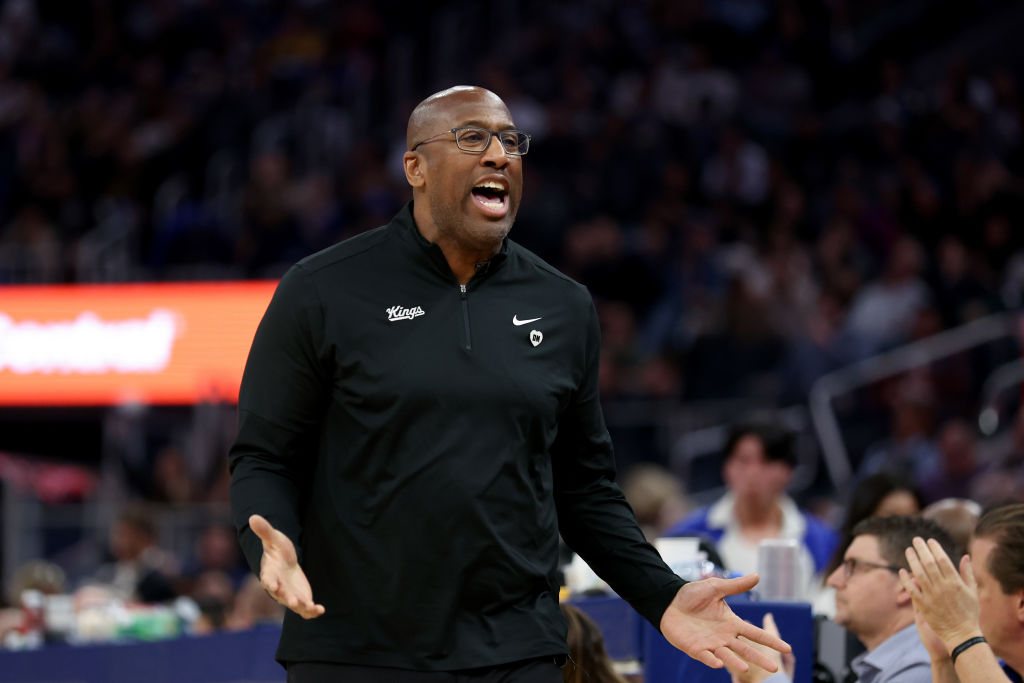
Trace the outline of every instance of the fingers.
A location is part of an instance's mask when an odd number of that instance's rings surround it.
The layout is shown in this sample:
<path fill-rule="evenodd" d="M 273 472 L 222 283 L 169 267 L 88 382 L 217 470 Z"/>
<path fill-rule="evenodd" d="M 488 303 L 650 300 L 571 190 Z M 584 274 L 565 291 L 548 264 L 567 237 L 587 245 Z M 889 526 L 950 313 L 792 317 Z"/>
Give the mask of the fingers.
<path fill-rule="evenodd" d="M 742 638 L 736 638 L 734 642 L 730 644 L 728 649 L 731 656 L 741 658 L 744 662 L 748 662 L 768 671 L 774 673 L 778 671 L 778 664 L 776 660 L 754 647 L 747 641 Z M 726 666 L 732 666 L 726 655 L 722 653 L 721 658 L 726 661 Z"/>
<path fill-rule="evenodd" d="M 306 619 L 316 618 L 324 613 L 325 609 L 322 605 L 313 603 L 311 600 L 297 597 L 292 593 L 281 599 L 275 598 L 278 602 L 292 611 Z"/>
<path fill-rule="evenodd" d="M 899 571 L 899 579 L 903 588 L 911 597 L 913 599 L 920 594 L 920 588 L 916 582 L 913 575 L 906 570 L 901 568 Z"/>
<path fill-rule="evenodd" d="M 306 619 L 315 618 L 325 613 L 325 606 L 312 602 L 312 599 L 301 595 L 291 589 L 277 577 L 261 578 L 261 584 L 271 597 L 280 604 Z"/>
<path fill-rule="evenodd" d="M 738 638 L 736 644 L 721 647 L 716 650 L 717 655 L 726 667 L 733 671 L 744 672 L 749 671 L 749 666 L 748 661 L 761 666 L 771 672 L 775 672 L 777 668 L 770 660 L 755 652 L 749 644 L 742 643 Z M 742 657 L 735 652 L 738 649 L 743 652 L 749 652 Z M 762 663 L 762 659 L 766 664 Z"/>
<path fill-rule="evenodd" d="M 926 541 L 920 537 L 914 537 L 913 546 L 906 549 L 905 554 L 909 565 L 919 588 L 918 595 L 923 591 L 934 591 L 941 590 L 954 586 L 950 582 L 959 583 L 961 576 L 947 554 L 938 542 L 933 539 Z"/>
<path fill-rule="evenodd" d="M 927 545 L 933 556 L 937 568 L 943 576 L 949 576 L 956 575 L 957 571 L 951 560 L 939 542 L 934 539 L 928 539 Z"/>
<path fill-rule="evenodd" d="M 724 665 L 723 661 L 716 656 L 711 650 L 703 650 L 696 659 L 707 666 L 715 669 L 722 668 Z M 742 668 L 736 668 L 742 672 L 748 670 L 746 664 L 741 662 Z"/>
<path fill-rule="evenodd" d="M 792 647 L 780 637 L 776 628 L 775 633 L 759 628 L 747 622 L 742 622 L 739 628 L 739 635 L 752 641 L 759 643 L 779 652 L 784 654 L 792 651 Z"/>
<path fill-rule="evenodd" d="M 922 539 L 915 537 L 913 541 L 913 546 L 906 548 L 905 553 L 911 572 L 919 587 L 923 587 L 924 581 L 928 578 L 922 562 L 919 553 L 924 545 Z M 924 552 L 928 552 L 926 547 L 924 547 Z M 920 547 L 917 542 L 921 542 Z"/>
<path fill-rule="evenodd" d="M 298 614 L 307 620 L 316 618 L 324 614 L 325 610 L 323 605 L 311 603 L 313 602 L 301 602 L 295 605 L 288 605 L 289 609 Z"/>

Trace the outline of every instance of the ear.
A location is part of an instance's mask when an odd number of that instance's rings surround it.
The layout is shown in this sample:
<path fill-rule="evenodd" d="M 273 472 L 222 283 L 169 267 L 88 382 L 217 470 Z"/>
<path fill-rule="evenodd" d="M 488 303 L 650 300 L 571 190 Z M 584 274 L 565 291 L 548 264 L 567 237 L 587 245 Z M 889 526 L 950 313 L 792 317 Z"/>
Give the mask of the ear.
<path fill-rule="evenodd" d="M 912 607 L 912 599 L 910 593 L 904 588 L 901 580 L 897 576 L 896 591 L 896 603 L 898 607 Z"/>
<path fill-rule="evenodd" d="M 425 163 L 423 158 L 418 152 L 408 151 L 403 154 L 403 163 L 405 175 L 408 183 L 414 188 L 421 188 L 425 183 L 424 173 L 425 169 Z"/>
<path fill-rule="evenodd" d="M 1015 612 L 1020 623 L 1024 625 L 1024 589 L 1020 589 L 1013 595 Z"/>

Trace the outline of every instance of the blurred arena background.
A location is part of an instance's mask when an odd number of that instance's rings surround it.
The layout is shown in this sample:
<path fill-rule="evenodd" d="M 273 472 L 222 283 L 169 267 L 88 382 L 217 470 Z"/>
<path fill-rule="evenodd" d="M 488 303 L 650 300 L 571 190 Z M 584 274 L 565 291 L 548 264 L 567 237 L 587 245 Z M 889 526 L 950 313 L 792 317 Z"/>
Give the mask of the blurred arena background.
<path fill-rule="evenodd" d="M 879 461 L 902 466 L 928 501 L 956 495 L 986 504 L 1024 496 L 1022 305 L 1024 301 L 1024 4 L 1007 0 L 941 3 L 924 0 L 508 0 L 502 3 L 293 0 L 5 0 L 0 3 L 0 476 L 3 523 L 0 560 L 6 605 L 17 605 L 17 589 L 35 560 L 57 568 L 62 592 L 95 580 L 116 583 L 119 558 L 138 551 L 158 555 L 165 579 L 153 595 L 194 597 L 214 628 L 251 623 L 237 610 L 246 573 L 227 530 L 226 452 L 233 436 L 238 378 L 251 336 L 277 276 L 308 253 L 386 222 L 410 196 L 400 166 L 406 117 L 420 98 L 451 84 L 474 83 L 498 92 L 534 142 L 525 164 L 526 194 L 512 237 L 589 287 L 598 305 L 604 340 L 600 386 L 622 476 L 649 471 L 684 494 L 675 514 L 721 495 L 720 455 L 728 424 L 753 414 L 777 421 L 797 434 L 798 462 L 789 491 L 797 501 L 839 527 L 852 487 Z"/>

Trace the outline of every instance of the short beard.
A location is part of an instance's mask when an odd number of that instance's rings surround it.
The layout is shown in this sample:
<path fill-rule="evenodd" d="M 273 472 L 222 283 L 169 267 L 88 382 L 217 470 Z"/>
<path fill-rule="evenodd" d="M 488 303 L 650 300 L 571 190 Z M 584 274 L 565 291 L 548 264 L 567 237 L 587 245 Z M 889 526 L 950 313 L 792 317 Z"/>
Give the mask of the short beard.
<path fill-rule="evenodd" d="M 448 238 L 453 238 L 463 232 L 463 224 L 464 218 L 456 208 L 448 205 L 443 205 L 438 202 L 430 202 L 430 208 L 431 216 L 440 236 Z"/>
<path fill-rule="evenodd" d="M 490 241 L 478 243 L 466 241 L 476 236 L 467 229 L 465 222 L 465 216 L 461 211 L 461 207 L 443 204 L 439 202 L 431 202 L 430 210 L 431 216 L 440 236 L 450 239 L 465 249 L 473 251 L 480 251 L 493 248 L 496 244 Z M 501 236 L 497 241 L 499 243 L 509 234 L 510 227 L 503 229 Z"/>

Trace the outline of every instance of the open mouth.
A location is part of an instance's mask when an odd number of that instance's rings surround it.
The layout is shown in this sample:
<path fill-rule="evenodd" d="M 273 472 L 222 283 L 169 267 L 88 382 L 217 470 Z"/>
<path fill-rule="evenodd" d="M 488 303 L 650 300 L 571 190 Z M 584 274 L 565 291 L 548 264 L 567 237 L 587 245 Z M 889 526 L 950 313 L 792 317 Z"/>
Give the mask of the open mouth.
<path fill-rule="evenodd" d="M 495 217 L 502 217 L 508 212 L 508 191 L 502 184 L 495 181 L 483 181 L 472 189 L 473 202 L 486 214 Z"/>

